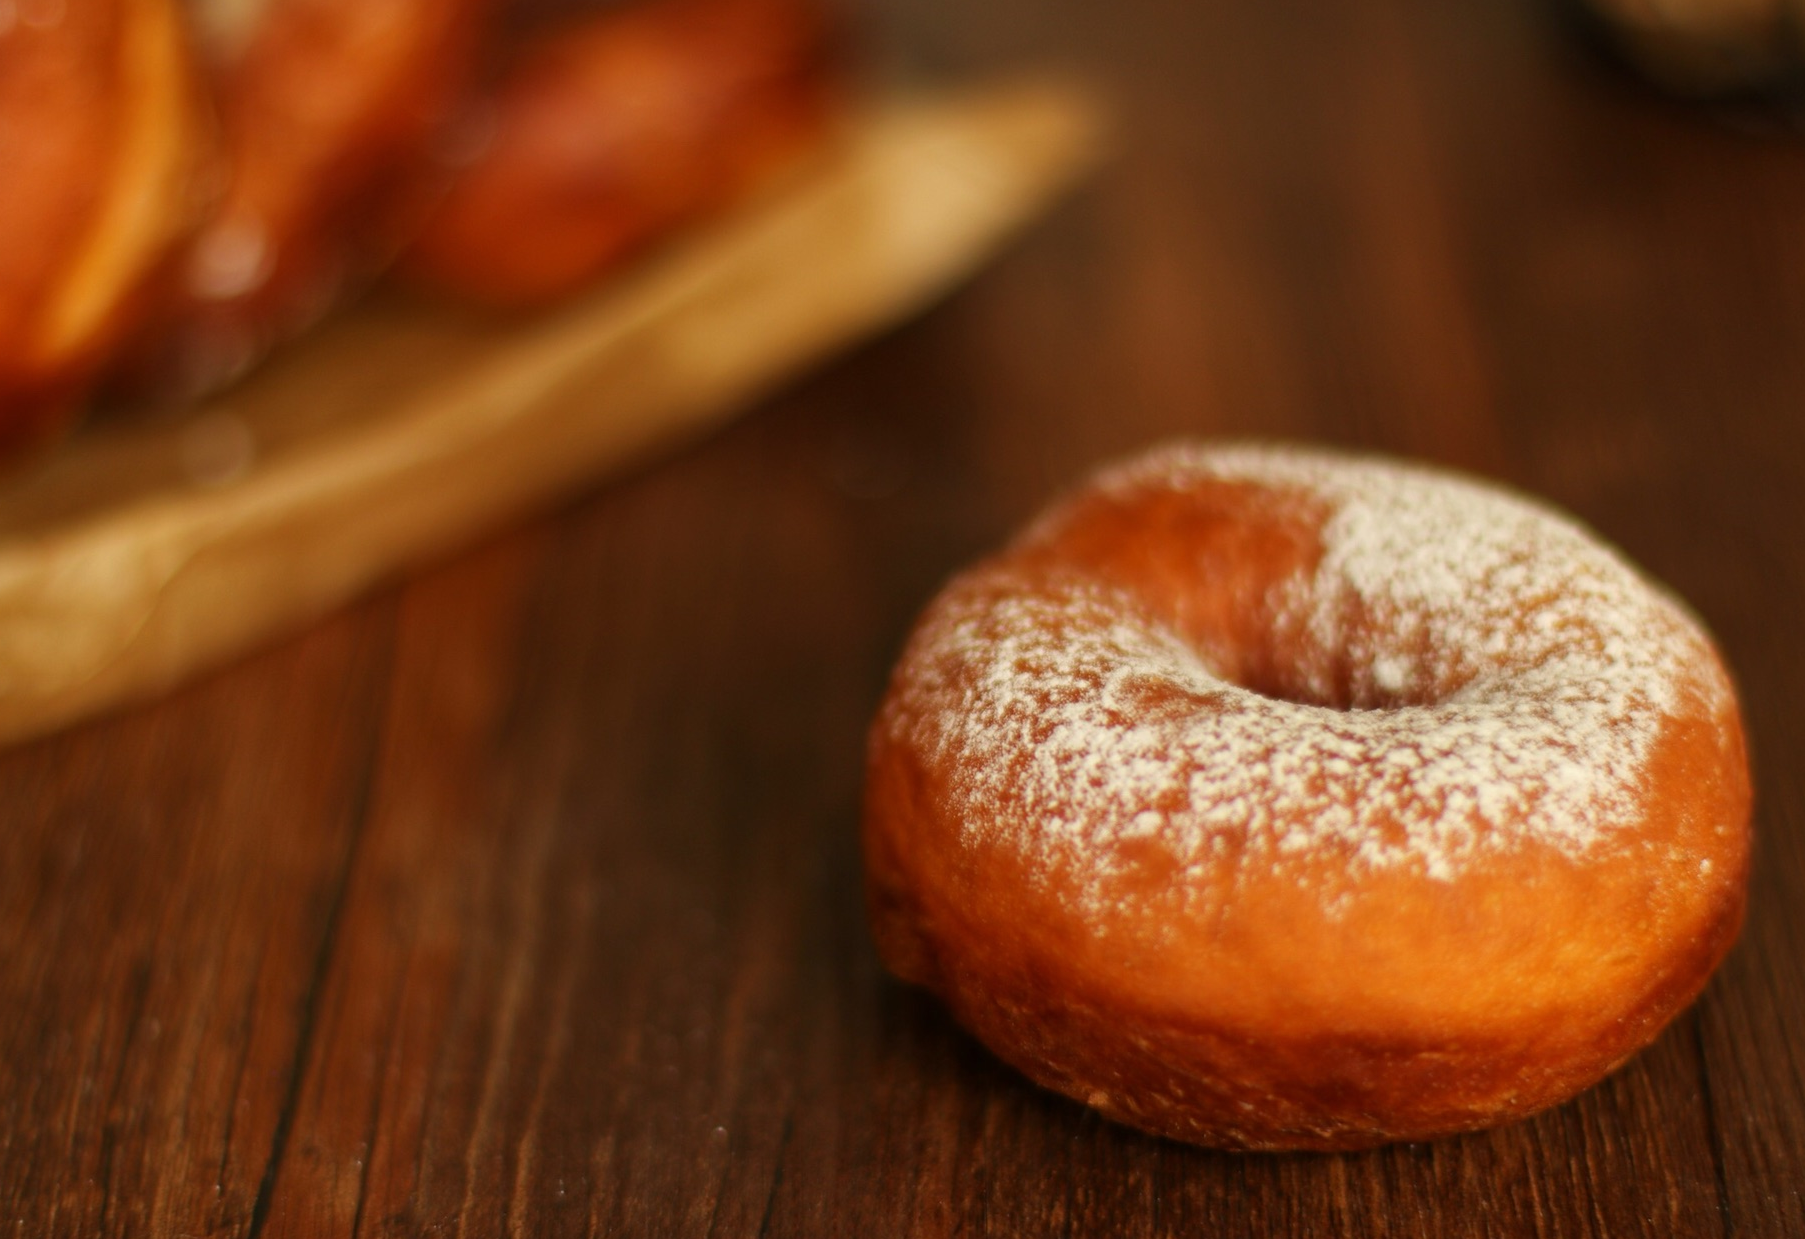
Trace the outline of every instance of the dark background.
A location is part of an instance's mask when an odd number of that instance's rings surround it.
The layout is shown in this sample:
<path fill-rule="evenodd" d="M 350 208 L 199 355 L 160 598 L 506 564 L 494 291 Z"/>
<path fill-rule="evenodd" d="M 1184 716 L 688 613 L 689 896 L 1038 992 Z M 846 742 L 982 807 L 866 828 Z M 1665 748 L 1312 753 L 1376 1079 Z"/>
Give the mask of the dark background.
<path fill-rule="evenodd" d="M 837 361 L 714 439 L 373 598 L 170 699 L 0 754 L 0 1235 L 1389 1235 L 1805 1235 L 1805 894 L 1798 703 L 1805 694 L 1805 146 L 1762 109 L 1697 109 L 1662 100 L 1590 52 L 1552 8 L 1526 0 L 885 1 L 865 10 L 876 75 L 957 82 L 1040 64 L 1082 72 L 1114 100 L 1113 156 L 1095 178 L 962 292 L 914 323 Z M 863 926 L 856 837 L 863 730 L 908 623 L 939 582 L 1099 461 L 1179 433 L 1281 436 L 1381 448 L 1501 477 L 1572 509 L 1690 600 L 1718 634 L 1742 683 L 1758 772 L 1758 853 L 1748 930 L 1698 1006 L 1599 1089 L 1531 1122 L 1467 1138 L 1346 1157 L 1226 1156 L 1142 1137 L 1032 1088 L 978 1049 L 933 1003 L 884 978 Z"/>

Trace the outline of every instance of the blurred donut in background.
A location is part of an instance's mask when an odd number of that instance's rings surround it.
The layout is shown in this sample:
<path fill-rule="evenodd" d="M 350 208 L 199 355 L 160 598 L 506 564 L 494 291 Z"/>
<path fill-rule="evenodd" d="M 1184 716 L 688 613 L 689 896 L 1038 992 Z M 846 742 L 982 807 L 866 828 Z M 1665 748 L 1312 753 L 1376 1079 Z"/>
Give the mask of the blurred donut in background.
<path fill-rule="evenodd" d="M 561 24 L 532 38 L 513 59 L 495 91 L 472 116 L 467 161 L 410 246 L 404 266 L 411 277 L 461 298 L 498 307 L 529 306 L 573 292 L 670 227 L 742 194 L 814 144 L 834 115 L 833 37 L 821 11 L 800 0 L 669 0 Z"/>
<path fill-rule="evenodd" d="M 7 185 L 0 197 L 0 451 L 13 452 L 55 435 L 73 417 L 111 353 L 146 306 L 149 288 L 202 217 L 199 189 L 209 144 L 201 78 L 176 0 L 8 0 L 0 5 L 0 164 Z"/>
<path fill-rule="evenodd" d="M 183 401 L 217 390 L 370 283 L 402 256 L 412 282 L 486 307 L 527 308 L 575 292 L 674 227 L 734 200 L 826 135 L 839 98 L 836 26 L 813 0 L 644 0 L 606 7 L 449 0 L 0 0 L 0 165 L 25 192 L 0 197 L 0 450 L 53 438 L 101 388 L 114 404 Z"/>
<path fill-rule="evenodd" d="M 195 0 L 189 6 L 192 34 L 208 70 L 219 151 L 210 214 L 187 244 L 155 307 L 115 369 L 114 387 L 129 396 L 193 397 L 238 377 L 275 344 L 310 325 L 383 264 L 400 239 L 383 236 L 378 211 L 389 186 L 418 159 L 474 84 L 475 55 L 492 0 Z"/>

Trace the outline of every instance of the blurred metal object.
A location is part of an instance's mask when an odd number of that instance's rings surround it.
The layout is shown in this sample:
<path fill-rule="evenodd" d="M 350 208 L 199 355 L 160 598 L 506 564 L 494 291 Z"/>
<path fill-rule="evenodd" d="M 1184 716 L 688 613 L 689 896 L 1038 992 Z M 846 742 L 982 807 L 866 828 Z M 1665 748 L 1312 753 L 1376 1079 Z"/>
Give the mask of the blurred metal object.
<path fill-rule="evenodd" d="M 1581 0 L 1600 23 L 1616 48 L 1646 76 L 1675 93 L 1699 98 L 1768 88 L 1799 74 L 1805 66 L 1805 0 Z"/>

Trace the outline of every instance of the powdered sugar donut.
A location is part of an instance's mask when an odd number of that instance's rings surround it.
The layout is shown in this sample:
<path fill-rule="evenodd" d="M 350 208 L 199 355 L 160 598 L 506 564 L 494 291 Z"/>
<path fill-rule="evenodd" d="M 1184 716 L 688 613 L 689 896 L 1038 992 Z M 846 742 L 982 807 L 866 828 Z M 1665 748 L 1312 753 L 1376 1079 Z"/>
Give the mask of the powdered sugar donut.
<path fill-rule="evenodd" d="M 895 973 L 933 989 L 988 1046 L 1036 1080 L 1140 1128 L 1204 1144 L 1252 1148 L 1349 1148 L 1482 1127 L 1550 1105 L 1593 1083 L 1646 1043 L 1695 996 L 1736 935 L 1744 908 L 1750 795 L 1743 736 L 1731 682 L 1706 633 L 1680 605 L 1573 522 L 1526 498 L 1439 471 L 1374 459 L 1280 448 L 1176 446 L 1107 473 L 1053 510 L 1006 550 L 956 579 L 924 614 L 903 655 L 871 735 L 864 831 L 870 903 L 879 949 Z"/>

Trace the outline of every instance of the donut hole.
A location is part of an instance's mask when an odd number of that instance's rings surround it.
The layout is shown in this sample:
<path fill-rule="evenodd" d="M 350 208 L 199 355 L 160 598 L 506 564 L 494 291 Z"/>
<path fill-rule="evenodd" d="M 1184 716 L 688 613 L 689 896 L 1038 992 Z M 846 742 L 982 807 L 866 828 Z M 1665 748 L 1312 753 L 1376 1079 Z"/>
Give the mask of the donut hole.
<path fill-rule="evenodd" d="M 1270 699 L 1341 711 L 1396 711 L 1439 706 L 1468 683 L 1471 676 L 1458 673 L 1428 631 L 1400 635 L 1394 620 L 1375 615 L 1355 597 L 1344 600 L 1336 609 L 1341 618 L 1325 633 L 1293 618 L 1309 609 L 1294 605 L 1297 586 L 1272 600 L 1253 622 L 1265 625 L 1260 641 L 1248 647 L 1227 680 Z"/>
<path fill-rule="evenodd" d="M 1242 649 L 1235 658 L 1223 658 L 1215 641 L 1206 639 L 1193 646 L 1204 665 L 1219 678 L 1267 699 L 1344 712 L 1408 710 L 1439 705 L 1453 690 L 1426 680 L 1417 669 L 1429 661 L 1391 650 L 1364 652 L 1367 656 L 1302 644 L 1269 643 L 1264 649 Z"/>
<path fill-rule="evenodd" d="M 1153 620 L 1177 634 L 1213 676 L 1269 699 L 1340 711 L 1402 710 L 1439 705 L 1470 680 L 1429 629 L 1380 613 L 1351 591 L 1333 602 L 1326 625 L 1317 573 L 1324 554 L 1322 531 L 1330 513 L 1321 499 L 1301 491 L 1232 480 L 1211 479 L 1179 489 L 1095 494 L 1068 505 L 1027 535 L 1017 552 L 1031 558 L 1043 554 L 1063 572 L 1074 567 L 1107 588 L 1133 597 Z"/>

